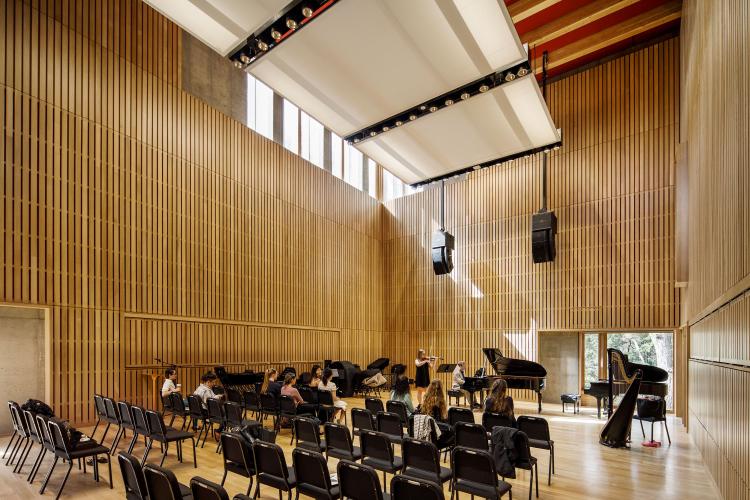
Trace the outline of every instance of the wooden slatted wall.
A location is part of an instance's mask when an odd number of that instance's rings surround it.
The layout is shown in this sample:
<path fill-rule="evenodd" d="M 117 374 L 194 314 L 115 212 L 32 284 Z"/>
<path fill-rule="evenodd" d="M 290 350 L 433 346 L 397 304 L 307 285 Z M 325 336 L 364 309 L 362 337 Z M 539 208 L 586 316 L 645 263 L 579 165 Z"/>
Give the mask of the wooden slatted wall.
<path fill-rule="evenodd" d="M 446 228 L 456 236 L 455 268 L 451 276 L 434 276 L 429 255 L 431 233 L 437 228 L 439 191 L 435 189 L 388 202 L 384 225 L 384 336 L 388 354 L 399 360 L 412 360 L 420 346 L 451 360 L 466 359 L 470 371 L 484 364 L 481 347 L 496 346 L 510 356 L 536 360 L 539 330 L 675 329 L 679 297 L 674 287 L 674 236 L 675 158 L 678 130 L 678 39 L 670 39 L 550 84 L 548 95 L 553 118 L 564 134 L 564 146 L 551 154 L 549 204 L 558 216 L 557 257 L 554 263 L 533 265 L 530 250 L 530 217 L 540 206 L 540 160 L 525 160 L 470 174 L 467 180 L 446 185 Z"/>
<path fill-rule="evenodd" d="M 747 194 L 750 190 L 750 36 L 750 6 L 745 0 L 728 0 L 721 2 L 686 0 L 683 8 L 682 61 L 683 98 L 681 139 L 686 144 L 689 186 L 689 280 L 682 314 L 690 324 L 689 399 L 690 431 L 714 479 L 725 498 L 750 498 L 750 254 L 750 199 Z"/>
<path fill-rule="evenodd" d="M 224 360 L 313 359 L 341 356 L 361 363 L 379 355 L 382 312 L 380 225 L 380 206 L 375 200 L 218 112 L 180 89 L 180 32 L 176 26 L 137 0 L 6 1 L 0 7 L 0 79 L 3 133 L 0 218 L 2 222 L 0 302 L 47 305 L 52 307 L 53 405 L 60 416 L 79 422 L 93 417 L 91 397 L 94 392 L 142 401 L 145 386 L 125 377 L 125 364 L 151 363 L 154 357 L 177 362 L 211 362 Z M 194 372 L 182 376 L 186 388 L 196 383 Z M 132 313 L 150 315 L 143 318 L 125 317 Z"/>

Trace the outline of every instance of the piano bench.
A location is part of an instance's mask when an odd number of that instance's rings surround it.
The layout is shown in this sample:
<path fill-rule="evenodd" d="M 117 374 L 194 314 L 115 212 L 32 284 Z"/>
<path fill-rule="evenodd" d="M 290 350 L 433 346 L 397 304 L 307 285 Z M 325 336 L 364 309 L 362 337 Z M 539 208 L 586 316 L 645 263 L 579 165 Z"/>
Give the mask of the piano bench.
<path fill-rule="evenodd" d="M 449 390 L 447 391 L 448 399 L 448 404 L 450 407 L 452 399 L 452 398 L 456 398 L 456 406 L 460 406 L 460 401 L 462 397 L 464 399 L 464 403 L 466 403 L 466 399 L 465 394 L 462 390 L 458 389 L 460 390 Z"/>
<path fill-rule="evenodd" d="M 565 414 L 565 404 L 573 404 L 573 410 L 574 414 L 579 413 L 580 409 L 580 399 L 581 399 L 579 394 L 561 394 L 562 410 Z"/>

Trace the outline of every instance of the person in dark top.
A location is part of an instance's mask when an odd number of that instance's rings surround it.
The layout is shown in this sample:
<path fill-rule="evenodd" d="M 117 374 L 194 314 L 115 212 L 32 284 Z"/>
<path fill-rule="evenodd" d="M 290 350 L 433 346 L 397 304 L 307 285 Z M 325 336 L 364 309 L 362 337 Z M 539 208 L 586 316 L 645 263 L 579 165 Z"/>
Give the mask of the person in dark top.
<path fill-rule="evenodd" d="M 496 379 L 491 387 L 489 395 L 484 404 L 484 411 L 499 414 L 510 418 L 515 427 L 514 406 L 512 397 L 507 395 L 507 382 L 502 379 Z"/>
<path fill-rule="evenodd" d="M 415 360 L 416 370 L 415 385 L 417 393 L 418 404 L 422 404 L 426 389 L 430 384 L 430 368 L 434 362 L 434 358 L 428 357 L 424 349 L 419 349 Z"/>
<path fill-rule="evenodd" d="M 269 368 L 266 372 L 263 384 L 262 384 L 260 392 L 262 394 L 267 393 L 272 395 L 278 398 L 281 393 L 281 391 L 283 384 L 276 381 L 277 376 L 277 372 L 274 368 Z"/>

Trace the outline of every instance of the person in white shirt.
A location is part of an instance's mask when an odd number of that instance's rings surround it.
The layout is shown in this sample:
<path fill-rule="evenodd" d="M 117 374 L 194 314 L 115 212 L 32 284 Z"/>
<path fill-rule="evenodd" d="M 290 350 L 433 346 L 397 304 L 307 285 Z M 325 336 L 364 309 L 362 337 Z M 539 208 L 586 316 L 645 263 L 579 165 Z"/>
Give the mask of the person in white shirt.
<path fill-rule="evenodd" d="M 220 399 L 223 395 L 216 395 L 213 391 L 213 387 L 218 383 L 218 377 L 212 372 L 210 371 L 201 376 L 201 384 L 196 389 L 193 394 L 199 397 L 206 408 L 208 399 Z"/>
<path fill-rule="evenodd" d="M 474 394 L 472 392 L 464 390 L 463 386 L 465 382 L 465 361 L 459 361 L 453 371 L 453 375 L 452 390 L 461 390 L 464 394 L 467 400 L 471 402 L 471 406 L 472 408 L 477 405 L 474 398 Z"/>
<path fill-rule="evenodd" d="M 333 373 L 330 368 L 326 368 L 323 372 L 322 378 L 318 385 L 318 390 L 321 391 L 330 392 L 332 396 L 334 406 L 337 410 L 335 416 L 337 422 L 342 423 L 344 418 L 347 406 L 346 402 L 338 398 L 337 393 L 337 387 L 335 383 L 331 381 Z"/>
<path fill-rule="evenodd" d="M 175 392 L 179 392 L 181 388 L 181 384 L 176 384 L 177 374 L 175 369 L 170 368 L 165 371 L 165 379 L 161 390 L 161 394 L 162 398 L 166 397 Z"/>

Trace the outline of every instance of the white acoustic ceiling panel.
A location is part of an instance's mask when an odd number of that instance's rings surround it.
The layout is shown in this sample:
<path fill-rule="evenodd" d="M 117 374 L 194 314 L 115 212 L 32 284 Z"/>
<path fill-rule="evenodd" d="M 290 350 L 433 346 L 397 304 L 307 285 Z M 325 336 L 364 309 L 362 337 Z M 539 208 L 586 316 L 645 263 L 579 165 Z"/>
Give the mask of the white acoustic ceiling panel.
<path fill-rule="evenodd" d="M 289 0 L 144 0 L 150 5 L 223 56 L 227 55 L 237 46 L 242 43 L 253 33 L 281 11 L 287 4 Z"/>
<path fill-rule="evenodd" d="M 526 55 L 503 3 L 499 0 L 340 0 L 305 27 L 249 67 L 252 74 L 303 109 L 338 134 L 344 136 L 426 100 L 526 59 Z"/>
<path fill-rule="evenodd" d="M 448 173 L 465 169 L 494 160 L 559 142 L 560 136 L 549 115 L 534 77 L 530 74 L 490 90 L 465 101 L 461 101 L 360 143 L 356 147 L 377 162 L 385 166 L 405 182 L 412 184 L 444 176 Z"/>

